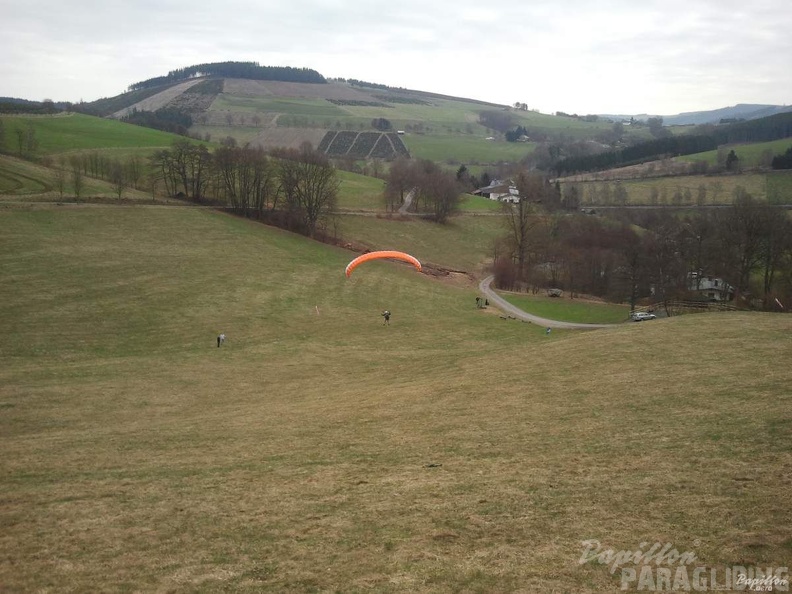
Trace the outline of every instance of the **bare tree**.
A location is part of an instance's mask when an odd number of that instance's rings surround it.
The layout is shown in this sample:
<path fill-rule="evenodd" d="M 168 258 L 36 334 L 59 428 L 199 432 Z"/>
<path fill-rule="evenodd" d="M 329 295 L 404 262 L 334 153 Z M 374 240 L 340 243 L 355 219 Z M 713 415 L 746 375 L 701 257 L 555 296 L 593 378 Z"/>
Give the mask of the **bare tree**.
<path fill-rule="evenodd" d="M 122 198 L 123 193 L 127 186 L 127 178 L 125 168 L 122 162 L 118 161 L 114 161 L 111 165 L 110 170 L 110 181 L 119 200 Z"/>
<path fill-rule="evenodd" d="M 544 191 L 545 180 L 540 176 L 521 172 L 516 182 L 519 198 L 516 204 L 504 203 L 504 210 L 507 216 L 507 222 L 509 230 L 509 236 L 512 243 L 517 263 L 517 273 L 518 279 L 523 279 L 525 274 L 525 265 L 531 240 L 531 233 L 539 222 L 535 209 L 537 203 L 541 202 Z"/>
<path fill-rule="evenodd" d="M 31 123 L 25 128 L 17 128 L 15 132 L 17 137 L 18 150 L 20 157 L 31 157 L 36 153 L 39 147 L 39 143 L 37 138 L 35 129 Z"/>
<path fill-rule="evenodd" d="M 132 155 L 126 163 L 125 166 L 126 174 L 129 185 L 136 189 L 139 189 L 144 173 L 143 163 L 140 157 L 136 155 Z"/>
<path fill-rule="evenodd" d="M 65 185 L 66 175 L 62 165 L 60 166 L 56 167 L 54 171 L 54 178 L 55 186 L 58 192 L 60 199 L 63 199 L 65 189 Z"/>
<path fill-rule="evenodd" d="M 792 255 L 792 223 L 780 207 L 766 206 L 762 215 L 764 232 L 760 239 L 760 264 L 763 282 L 763 300 L 765 309 L 770 309 L 772 305 L 772 296 L 777 273 L 783 266 L 784 262 L 789 260 Z"/>
<path fill-rule="evenodd" d="M 73 191 L 76 199 L 79 200 L 82 194 L 83 186 L 83 173 L 79 157 L 75 156 L 70 159 L 71 170 L 72 174 L 71 178 Z"/>
<path fill-rule="evenodd" d="M 720 245 L 720 266 L 721 272 L 732 277 L 739 291 L 748 291 L 751 273 L 756 270 L 761 261 L 761 249 L 765 227 L 764 222 L 766 207 L 760 204 L 749 194 L 744 191 L 738 193 L 733 206 L 716 212 L 717 229 Z"/>
<path fill-rule="evenodd" d="M 288 223 L 292 228 L 296 227 L 313 238 L 321 225 L 331 213 L 336 203 L 339 184 L 335 171 L 325 155 L 313 150 L 306 142 L 299 151 L 284 150 L 274 153 L 279 159 L 279 179 Z"/>
<path fill-rule="evenodd" d="M 420 188 L 421 193 L 432 208 L 434 220 L 439 223 L 445 223 L 451 215 L 457 211 L 459 207 L 461 188 L 453 173 L 438 170 L 430 174 L 423 177 Z"/>
<path fill-rule="evenodd" d="M 403 157 L 399 157 L 391 163 L 386 182 L 384 194 L 385 203 L 388 210 L 395 211 L 403 204 L 406 195 L 416 184 L 415 172 L 409 160 Z"/>

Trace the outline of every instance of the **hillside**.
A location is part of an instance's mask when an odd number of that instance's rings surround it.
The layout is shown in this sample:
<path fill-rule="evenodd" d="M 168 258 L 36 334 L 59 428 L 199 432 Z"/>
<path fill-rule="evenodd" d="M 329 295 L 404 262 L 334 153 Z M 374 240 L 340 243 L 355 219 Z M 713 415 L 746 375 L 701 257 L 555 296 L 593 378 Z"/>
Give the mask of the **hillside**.
<path fill-rule="evenodd" d="M 305 141 L 318 146 L 329 133 L 365 133 L 378 131 L 372 124 L 376 120 L 387 120 L 391 132 L 399 130 L 406 132 L 402 139 L 411 156 L 453 164 L 493 165 L 498 163 L 519 161 L 534 150 L 536 142 L 551 138 L 586 139 L 609 133 L 612 123 L 553 116 L 462 98 L 451 97 L 420 91 L 391 88 L 358 81 L 330 81 L 319 84 L 284 81 L 226 78 L 194 79 L 161 87 L 160 91 L 152 94 L 150 88 L 141 100 L 134 102 L 132 93 L 104 103 L 118 106 L 112 116 L 121 117 L 136 109 L 150 111 L 175 107 L 190 114 L 194 122 L 191 133 L 216 140 L 232 137 L 240 144 L 249 143 L 269 148 L 284 146 L 296 148 Z M 529 132 L 530 142 L 505 142 L 504 132 L 523 126 Z M 204 81 L 214 84 L 205 91 L 195 92 Z M 626 133 L 642 136 L 646 131 L 637 129 Z"/>
<path fill-rule="evenodd" d="M 792 346 L 792 318 L 765 314 L 707 314 L 586 333 L 554 332 L 512 321 L 473 307 L 473 292 L 390 263 L 375 264 L 343 277 L 349 252 L 205 209 L 0 209 L 1 323 L 6 337 L 0 346 L 0 436 L 3 491 L 0 581 L 8 591 L 220 591 L 250 592 L 361 591 L 399 592 L 612 591 L 619 588 L 621 571 L 595 561 L 580 563 L 584 540 L 598 540 L 605 549 L 627 550 L 665 543 L 696 555 L 696 564 L 722 576 L 727 567 L 785 567 L 789 551 L 788 471 L 792 466 L 791 372 L 776 363 Z M 392 309 L 391 327 L 383 327 L 379 312 Z M 220 330 L 229 337 L 222 349 L 214 344 Z"/>
<path fill-rule="evenodd" d="M 173 134 L 102 118 L 76 113 L 60 113 L 55 115 L 41 116 L 0 116 L 5 130 L 7 147 L 11 153 L 18 149 L 14 145 L 17 130 L 23 131 L 32 130 L 37 144 L 36 151 L 38 155 L 49 155 L 82 150 L 119 149 L 150 149 L 170 146 L 179 137 Z"/>
<path fill-rule="evenodd" d="M 647 114 L 617 115 L 600 115 L 602 117 L 619 121 L 627 121 L 633 118 L 637 120 L 647 120 L 653 117 L 662 117 L 665 126 L 681 126 L 711 124 L 717 124 L 724 120 L 749 120 L 762 118 L 781 113 L 792 111 L 792 106 L 788 106 L 756 104 L 739 104 L 732 106 L 711 110 L 681 113 L 672 115 L 651 115 Z"/>

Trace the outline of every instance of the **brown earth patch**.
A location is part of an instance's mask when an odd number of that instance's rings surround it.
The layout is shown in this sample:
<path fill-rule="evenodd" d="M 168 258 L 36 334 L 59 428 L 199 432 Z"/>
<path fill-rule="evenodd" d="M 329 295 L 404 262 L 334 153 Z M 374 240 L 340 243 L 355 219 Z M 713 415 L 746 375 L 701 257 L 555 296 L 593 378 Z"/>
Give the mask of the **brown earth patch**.
<path fill-rule="evenodd" d="M 119 119 L 129 114 L 135 109 L 139 111 L 155 111 L 166 106 L 173 100 L 189 88 L 203 81 L 203 79 L 193 79 L 173 86 L 157 94 L 142 100 L 126 108 L 113 113 L 111 117 Z"/>

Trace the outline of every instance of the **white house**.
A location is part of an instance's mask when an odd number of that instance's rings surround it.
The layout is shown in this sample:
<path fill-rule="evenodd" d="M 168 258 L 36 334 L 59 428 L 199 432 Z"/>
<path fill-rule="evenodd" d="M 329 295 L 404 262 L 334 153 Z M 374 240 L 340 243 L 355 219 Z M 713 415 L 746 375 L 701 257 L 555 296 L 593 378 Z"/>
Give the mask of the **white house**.
<path fill-rule="evenodd" d="M 511 203 L 519 203 L 520 196 L 516 186 L 512 180 L 493 180 L 490 185 L 477 190 L 472 194 L 477 195 L 485 196 L 492 200 Z"/>
<path fill-rule="evenodd" d="M 721 278 L 714 277 L 705 275 L 700 272 L 690 272 L 688 275 L 688 290 L 702 298 L 709 301 L 730 301 L 734 298 L 735 292 L 735 288 Z"/>

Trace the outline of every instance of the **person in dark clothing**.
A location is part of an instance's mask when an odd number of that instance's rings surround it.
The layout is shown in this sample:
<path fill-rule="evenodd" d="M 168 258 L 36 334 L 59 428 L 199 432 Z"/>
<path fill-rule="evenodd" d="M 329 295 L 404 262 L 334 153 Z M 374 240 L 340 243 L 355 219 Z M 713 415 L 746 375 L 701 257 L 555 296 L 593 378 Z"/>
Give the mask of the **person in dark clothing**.
<path fill-rule="evenodd" d="M 389 321 L 391 314 L 389 310 L 386 310 L 381 314 L 383 318 L 383 325 L 389 325 Z"/>

